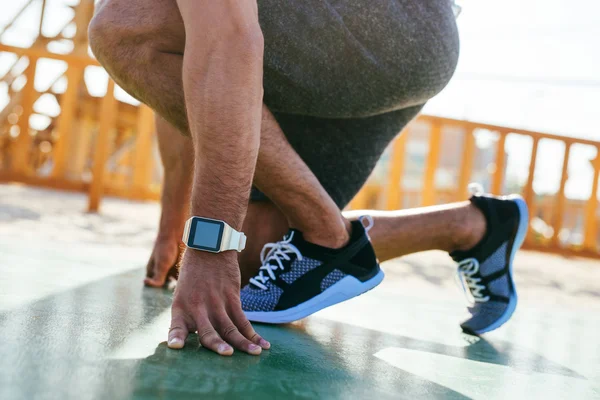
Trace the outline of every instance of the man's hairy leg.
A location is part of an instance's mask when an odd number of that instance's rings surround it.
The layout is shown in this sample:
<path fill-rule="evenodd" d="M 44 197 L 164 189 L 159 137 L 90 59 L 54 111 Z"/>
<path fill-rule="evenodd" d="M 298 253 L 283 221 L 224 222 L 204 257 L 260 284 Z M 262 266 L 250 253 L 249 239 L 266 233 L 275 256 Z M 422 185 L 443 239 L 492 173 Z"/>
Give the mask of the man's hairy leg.
<path fill-rule="evenodd" d="M 362 216 L 372 216 L 374 224 L 370 230 L 369 235 L 378 260 L 383 262 L 414 253 L 431 250 L 442 250 L 450 253 L 456 251 L 467 251 L 479 243 L 485 235 L 487 228 L 486 220 L 481 210 L 470 202 L 466 201 L 442 205 L 391 211 L 369 210 L 358 210 L 344 211 L 343 215 L 349 220 L 355 220 Z M 244 228 L 253 239 L 253 245 L 240 255 L 240 268 L 242 272 L 242 283 L 246 283 L 249 278 L 255 276 L 260 266 L 259 258 L 260 250 L 264 244 L 280 240 L 287 227 L 286 218 L 272 202 L 266 201 L 250 204 Z M 264 221 L 266 224 L 257 224 L 253 221 Z"/>
<path fill-rule="evenodd" d="M 470 202 L 459 202 L 450 204 L 428 207 L 391 211 L 361 210 L 346 211 L 343 215 L 352 220 L 367 214 L 373 218 L 374 224 L 369 233 L 376 255 L 381 262 L 417 252 L 432 250 L 443 250 L 448 252 L 469 250 L 482 240 L 487 229 L 485 217 L 479 209 Z"/>
<path fill-rule="evenodd" d="M 326 247 L 335 248 L 343 247 L 349 239 L 350 222 L 344 218 L 337 206 L 316 177 L 288 142 L 274 117 L 267 107 L 263 105 L 262 129 L 259 155 L 254 178 L 254 184 L 276 204 L 286 216 L 290 227 L 302 231 L 306 240 Z"/>
<path fill-rule="evenodd" d="M 480 210 L 470 202 L 460 202 L 443 205 L 391 211 L 367 210 L 355 210 L 342 212 L 348 220 L 355 220 L 362 216 L 372 216 L 374 224 L 369 233 L 377 258 L 382 262 L 418 252 L 430 250 L 442 250 L 450 253 L 456 251 L 466 251 L 472 248 L 483 239 L 487 228 L 486 219 Z M 253 242 L 240 256 L 240 267 L 242 275 L 242 284 L 247 283 L 248 279 L 255 276 L 260 266 L 259 254 L 264 244 L 280 240 L 287 227 L 287 220 L 275 205 L 269 201 L 250 203 L 244 228 Z M 263 220 L 263 225 L 257 222 Z"/>
<path fill-rule="evenodd" d="M 472 248 L 483 239 L 487 228 L 486 220 L 481 210 L 470 202 L 466 201 L 442 205 L 390 211 L 370 210 L 359 210 L 343 211 L 344 216 L 349 220 L 355 220 L 362 216 L 371 216 L 374 224 L 370 230 L 369 235 L 377 257 L 380 262 L 386 261 L 414 253 L 431 250 L 442 250 L 450 253 L 456 251 L 466 251 Z M 255 239 L 253 247 L 240 264 L 243 276 L 249 278 L 255 275 L 260 265 L 258 255 L 263 245 L 280 239 L 287 226 L 285 216 L 269 201 L 251 204 L 247 218 L 248 231 Z M 251 221 L 267 220 L 269 222 L 255 232 L 256 225 Z"/>
<path fill-rule="evenodd" d="M 90 29 L 91 44 L 95 54 L 119 84 L 130 93 L 150 106 L 182 132 L 188 132 L 181 74 L 186 36 L 181 16 L 172 2 L 144 3 L 132 13 L 133 6 L 128 2 L 124 3 L 118 0 L 108 0 L 111 4 L 107 4 L 101 9 L 92 22 Z M 314 175 L 289 144 L 271 113 L 264 105 L 259 153 L 254 180 L 255 184 L 281 209 L 288 219 L 289 225 L 303 231 L 307 240 L 328 247 L 342 247 L 347 241 L 349 224 L 343 217 L 335 204 Z M 140 24 L 135 21 L 139 15 L 145 15 Z M 125 58 L 123 54 L 131 55 Z"/>
<path fill-rule="evenodd" d="M 177 277 L 176 265 L 179 259 L 181 238 L 185 222 L 188 217 L 192 182 L 192 175 L 194 164 L 192 143 L 190 138 L 182 135 L 160 116 L 156 116 L 156 126 L 159 151 L 164 170 L 163 187 L 161 198 L 161 214 L 158 233 L 150 259 L 147 265 L 147 273 L 144 281 L 146 285 L 154 287 L 162 287 L 169 275 Z"/>

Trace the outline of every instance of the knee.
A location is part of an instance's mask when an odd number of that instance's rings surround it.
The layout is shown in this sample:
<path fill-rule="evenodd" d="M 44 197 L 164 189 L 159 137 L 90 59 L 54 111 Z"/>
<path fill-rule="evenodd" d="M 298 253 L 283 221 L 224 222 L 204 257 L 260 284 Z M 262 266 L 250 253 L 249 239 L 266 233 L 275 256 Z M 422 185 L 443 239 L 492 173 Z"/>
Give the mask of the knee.
<path fill-rule="evenodd" d="M 91 50 L 100 63 L 109 70 L 114 61 L 118 59 L 123 47 L 126 46 L 129 39 L 127 24 L 115 9 L 118 5 L 119 1 L 106 0 L 104 3 L 101 3 L 90 23 L 88 30 L 88 38 Z"/>
<path fill-rule="evenodd" d="M 134 14 L 129 0 L 106 0 L 98 6 L 88 28 L 88 39 L 92 51 L 100 63 L 109 70 L 117 69 L 118 65 L 128 63 L 134 63 L 138 58 L 140 50 L 144 48 L 151 36 L 158 28 L 142 23 Z"/>

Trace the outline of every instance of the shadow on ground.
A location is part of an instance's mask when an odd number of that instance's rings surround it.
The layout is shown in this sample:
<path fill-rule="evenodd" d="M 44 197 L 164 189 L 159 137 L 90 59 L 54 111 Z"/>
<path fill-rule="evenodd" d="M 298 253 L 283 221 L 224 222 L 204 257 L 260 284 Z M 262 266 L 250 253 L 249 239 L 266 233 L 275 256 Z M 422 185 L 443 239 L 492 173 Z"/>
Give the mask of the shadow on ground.
<path fill-rule="evenodd" d="M 146 331 L 155 336 L 168 330 L 162 323 L 171 303 L 171 292 L 142 288 L 140 277 L 145 273 L 140 269 L 107 278 L 39 300 L 16 309 L 0 314 L 0 361 L 0 398 L 13 399 L 51 398 L 138 399 L 171 398 L 198 398 L 204 395 L 210 398 L 387 398 L 467 398 L 462 394 L 389 364 L 374 355 L 384 348 L 400 348 L 506 366 L 516 369 L 580 378 L 576 373 L 528 350 L 516 347 L 506 342 L 491 342 L 471 337 L 471 343 L 463 347 L 446 345 L 315 318 L 309 319 L 303 323 L 277 327 L 258 325 L 257 330 L 271 341 L 273 348 L 259 358 L 237 353 L 231 358 L 223 358 L 197 346 L 197 337 L 189 337 L 185 350 L 175 351 L 167 349 L 164 343 L 131 340 Z M 120 359 L 114 357 L 114 350 L 125 347 L 137 347 L 151 355 L 140 358 Z M 410 306 L 396 303 L 395 307 Z"/>

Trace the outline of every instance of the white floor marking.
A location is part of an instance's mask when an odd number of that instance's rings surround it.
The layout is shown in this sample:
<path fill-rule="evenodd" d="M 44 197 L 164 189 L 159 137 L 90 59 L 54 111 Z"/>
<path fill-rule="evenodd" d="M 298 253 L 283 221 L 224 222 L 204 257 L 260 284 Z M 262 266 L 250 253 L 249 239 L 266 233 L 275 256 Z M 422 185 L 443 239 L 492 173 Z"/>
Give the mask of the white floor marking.
<path fill-rule="evenodd" d="M 475 399 L 502 399 L 523 398 L 566 399 L 582 399 L 595 398 L 598 394 L 590 380 L 580 378 L 535 372 L 526 373 L 515 370 L 509 366 L 493 364 L 461 358 L 401 348 L 390 347 L 377 352 L 374 356 L 386 362 L 390 365 Z"/>

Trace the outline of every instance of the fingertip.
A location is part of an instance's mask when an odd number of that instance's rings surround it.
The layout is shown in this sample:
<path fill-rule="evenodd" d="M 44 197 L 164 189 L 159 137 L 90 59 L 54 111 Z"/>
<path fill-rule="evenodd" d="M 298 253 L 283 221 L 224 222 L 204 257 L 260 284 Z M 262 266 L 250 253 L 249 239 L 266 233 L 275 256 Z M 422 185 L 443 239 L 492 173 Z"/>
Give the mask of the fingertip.
<path fill-rule="evenodd" d="M 271 345 L 270 342 L 269 342 L 256 333 L 255 333 L 253 337 L 249 340 L 255 344 L 259 345 L 262 349 L 266 350 L 270 349 Z"/>
<path fill-rule="evenodd" d="M 232 347 L 224 343 L 218 345 L 217 352 L 219 355 L 226 356 L 230 356 L 232 355 L 234 351 Z"/>
<path fill-rule="evenodd" d="M 161 283 L 151 278 L 145 278 L 144 280 L 144 284 L 147 286 L 157 288 L 163 287 L 164 283 Z"/>
<path fill-rule="evenodd" d="M 249 345 L 248 346 L 248 353 L 252 355 L 260 355 L 262 352 L 262 347 L 259 346 L 255 344 L 251 344 Z"/>
<path fill-rule="evenodd" d="M 167 344 L 170 349 L 180 349 L 184 347 L 185 343 L 186 342 L 182 339 L 178 337 L 173 337 L 169 339 Z"/>

